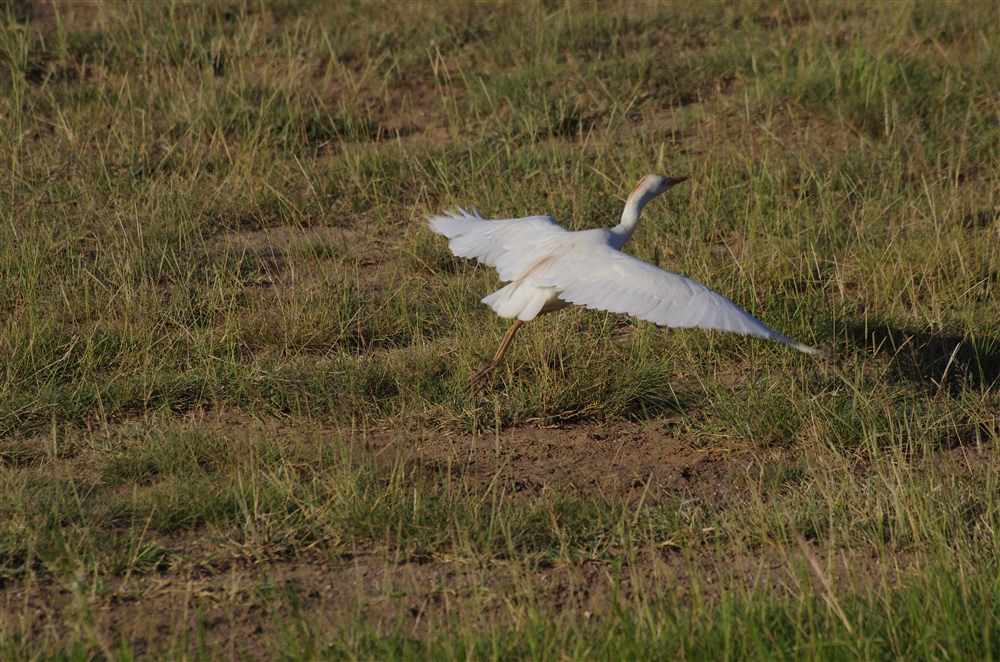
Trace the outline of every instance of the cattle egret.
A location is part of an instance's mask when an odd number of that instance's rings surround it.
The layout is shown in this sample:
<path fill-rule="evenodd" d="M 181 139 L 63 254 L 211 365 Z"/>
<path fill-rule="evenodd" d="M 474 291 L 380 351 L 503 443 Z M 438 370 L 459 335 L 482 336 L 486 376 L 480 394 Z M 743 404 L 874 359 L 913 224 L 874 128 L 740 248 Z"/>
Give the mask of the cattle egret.
<path fill-rule="evenodd" d="M 514 320 L 492 360 L 472 378 L 472 392 L 477 391 L 501 361 L 519 327 L 537 316 L 559 310 L 571 304 L 629 315 L 667 327 L 712 329 L 772 339 L 813 355 L 829 355 L 824 351 L 796 342 L 771 329 L 721 295 L 699 283 L 624 253 L 620 251 L 635 230 L 644 207 L 652 200 L 687 179 L 648 174 L 640 180 L 627 199 L 620 223 L 615 228 L 569 231 L 559 226 L 553 217 L 537 216 L 487 221 L 473 205 L 473 215 L 463 209 L 428 218 L 429 228 L 449 239 L 449 247 L 456 256 L 475 259 L 496 269 L 505 286 L 481 300 L 501 317 Z"/>

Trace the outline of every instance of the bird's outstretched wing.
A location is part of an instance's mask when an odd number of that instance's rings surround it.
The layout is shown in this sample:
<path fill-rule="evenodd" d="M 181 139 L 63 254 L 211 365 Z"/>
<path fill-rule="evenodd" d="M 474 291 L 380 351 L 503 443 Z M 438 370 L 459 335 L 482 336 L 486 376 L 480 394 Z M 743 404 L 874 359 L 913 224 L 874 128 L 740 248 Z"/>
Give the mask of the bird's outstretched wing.
<path fill-rule="evenodd" d="M 560 292 L 559 298 L 570 303 L 617 313 L 623 313 L 664 326 L 682 328 L 697 327 L 773 339 L 810 354 L 824 355 L 828 353 L 794 341 L 768 327 L 721 295 L 700 283 L 660 268 L 604 244 L 588 243 L 571 246 L 556 259 L 539 265 L 531 274 L 531 283 L 537 286 L 551 286 Z"/>
<path fill-rule="evenodd" d="M 556 220 L 545 215 L 515 219 L 485 220 L 475 207 L 473 215 L 459 207 L 460 213 L 451 212 L 427 218 L 431 229 L 449 238 L 449 247 L 456 256 L 476 259 L 496 269 L 502 281 L 522 280 L 533 287 L 552 287 L 562 301 L 591 308 L 626 314 L 664 326 L 682 328 L 697 327 L 773 339 L 810 354 L 825 355 L 829 353 L 794 341 L 771 329 L 721 295 L 695 281 L 662 269 L 617 250 L 607 243 L 608 233 L 604 229 L 572 233 L 557 225 Z"/>
<path fill-rule="evenodd" d="M 548 256 L 567 238 L 568 231 L 558 225 L 554 218 L 547 216 L 533 216 L 515 219 L 485 220 L 474 206 L 474 215 L 459 207 L 459 213 L 448 211 L 443 215 L 428 217 L 428 224 L 432 230 L 447 237 L 450 249 L 457 257 L 474 258 L 496 269 L 502 281 L 509 281 L 519 278 L 527 268 Z"/>

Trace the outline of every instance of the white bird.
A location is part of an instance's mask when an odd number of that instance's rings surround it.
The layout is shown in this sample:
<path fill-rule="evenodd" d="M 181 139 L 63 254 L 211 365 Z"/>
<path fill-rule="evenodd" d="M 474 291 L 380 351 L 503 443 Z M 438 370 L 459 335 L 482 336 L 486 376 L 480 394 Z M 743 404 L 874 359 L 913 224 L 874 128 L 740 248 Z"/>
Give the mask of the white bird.
<path fill-rule="evenodd" d="M 687 179 L 648 174 L 640 180 L 627 199 L 620 223 L 615 228 L 568 231 L 549 215 L 486 221 L 474 205 L 472 214 L 459 207 L 459 213 L 451 212 L 428 218 L 430 229 L 449 238 L 449 247 L 456 256 L 475 259 L 496 269 L 505 286 L 481 300 L 503 318 L 515 319 L 492 360 L 471 380 L 474 393 L 501 361 L 514 336 L 523 323 L 572 304 L 629 315 L 666 327 L 714 329 L 776 340 L 813 355 L 830 354 L 792 340 L 771 329 L 721 295 L 699 283 L 621 252 L 622 248 L 634 232 L 647 203 Z"/>

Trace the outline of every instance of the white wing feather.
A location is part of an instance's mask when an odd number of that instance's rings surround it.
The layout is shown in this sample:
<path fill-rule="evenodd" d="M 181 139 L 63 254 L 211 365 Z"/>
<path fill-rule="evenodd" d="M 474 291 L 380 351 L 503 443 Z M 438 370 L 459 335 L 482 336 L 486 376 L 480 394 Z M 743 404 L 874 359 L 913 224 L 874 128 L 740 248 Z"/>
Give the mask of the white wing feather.
<path fill-rule="evenodd" d="M 531 275 L 532 285 L 554 287 L 562 300 L 586 307 L 627 314 L 662 326 L 680 328 L 696 327 L 772 339 L 812 354 L 825 354 L 825 352 L 794 341 L 773 330 L 721 295 L 700 283 L 660 268 L 622 252 L 606 244 L 589 242 L 575 244 L 556 259 L 540 265 Z"/>
<path fill-rule="evenodd" d="M 695 281 L 662 269 L 624 253 L 609 245 L 610 232 L 606 230 L 570 232 L 557 225 L 556 219 L 546 216 L 535 216 L 516 219 L 484 220 L 475 207 L 475 216 L 460 208 L 460 213 L 451 212 L 428 218 L 430 228 L 449 238 L 449 248 L 459 257 L 474 258 L 497 269 L 502 282 L 520 280 L 533 287 L 554 288 L 560 300 L 590 308 L 626 314 L 663 326 L 682 328 L 697 327 L 773 339 L 812 354 L 827 353 L 792 340 L 771 329 L 721 295 Z"/>
<path fill-rule="evenodd" d="M 484 220 L 480 215 L 474 216 L 459 207 L 461 213 L 447 212 L 443 215 L 428 217 L 428 223 L 432 230 L 449 238 L 449 247 L 456 256 L 477 259 L 483 263 L 496 268 L 502 281 L 511 281 L 521 277 L 526 269 L 551 254 L 570 233 L 558 225 L 556 220 L 548 216 L 534 216 L 514 219 Z"/>

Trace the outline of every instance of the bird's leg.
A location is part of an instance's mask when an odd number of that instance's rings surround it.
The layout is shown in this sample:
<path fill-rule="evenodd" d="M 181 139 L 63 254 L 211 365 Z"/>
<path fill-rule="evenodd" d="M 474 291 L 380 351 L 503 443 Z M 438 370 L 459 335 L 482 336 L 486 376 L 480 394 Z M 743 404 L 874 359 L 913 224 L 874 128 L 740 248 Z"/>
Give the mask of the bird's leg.
<path fill-rule="evenodd" d="M 508 330 L 492 360 L 487 363 L 482 369 L 473 376 L 470 384 L 470 388 L 473 395 L 481 389 L 487 378 L 499 364 L 506 352 L 518 329 L 523 325 L 523 321 L 519 320 L 515 320 L 514 324 Z"/>

